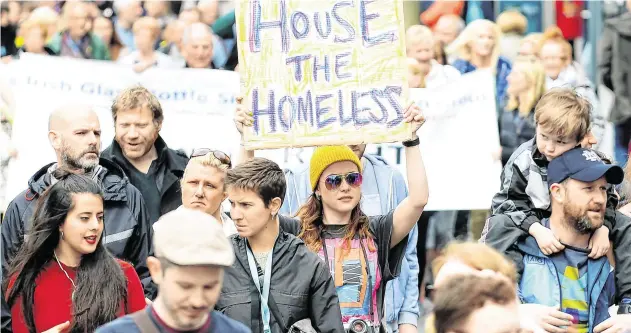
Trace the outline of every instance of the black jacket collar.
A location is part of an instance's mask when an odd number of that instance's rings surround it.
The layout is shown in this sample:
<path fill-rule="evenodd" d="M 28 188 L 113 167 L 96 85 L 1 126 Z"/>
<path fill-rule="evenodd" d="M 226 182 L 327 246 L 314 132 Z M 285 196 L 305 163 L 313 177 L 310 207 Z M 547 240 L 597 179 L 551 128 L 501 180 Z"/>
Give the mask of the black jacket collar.
<path fill-rule="evenodd" d="M 105 200 L 120 201 L 125 201 L 127 197 L 127 186 L 129 182 L 122 169 L 116 164 L 102 157 L 99 161 L 99 165 L 104 169 L 99 175 L 98 177 L 101 182 Z M 54 163 L 49 163 L 36 172 L 29 181 L 29 191 L 40 195 L 53 183 L 52 176 L 48 171 Z"/>
<path fill-rule="evenodd" d="M 180 178 L 186 167 L 188 160 L 188 158 L 185 153 L 169 149 L 164 140 L 159 135 L 154 144 L 157 152 L 157 160 L 159 164 L 165 164 L 167 169 L 177 174 Z M 124 156 L 121 148 L 117 141 L 113 140 L 111 145 L 103 152 L 104 157 L 112 160 L 112 161 L 125 168 L 130 165 L 129 161 Z"/>

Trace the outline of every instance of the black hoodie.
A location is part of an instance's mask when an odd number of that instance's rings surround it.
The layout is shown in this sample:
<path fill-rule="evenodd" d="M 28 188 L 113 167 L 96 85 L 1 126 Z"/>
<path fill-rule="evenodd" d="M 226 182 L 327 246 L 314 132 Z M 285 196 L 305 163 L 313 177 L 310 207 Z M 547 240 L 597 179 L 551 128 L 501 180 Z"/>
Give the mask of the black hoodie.
<path fill-rule="evenodd" d="M 121 169 L 115 164 L 101 157 L 99 164 L 101 168 L 97 172 L 97 176 L 101 183 L 104 197 L 104 229 L 103 234 L 105 247 L 116 257 L 129 262 L 133 264 L 143 284 L 146 296 L 152 300 L 155 293 L 155 287 L 152 282 L 146 264 L 146 259 L 152 253 L 151 226 L 141 194 L 128 180 Z M 54 162 L 40 169 L 29 181 L 29 187 L 15 198 L 9 205 L 1 225 L 2 275 L 5 279 L 10 264 L 24 240 L 25 232 L 30 226 L 37 200 L 52 183 L 53 179 L 49 170 Z"/>

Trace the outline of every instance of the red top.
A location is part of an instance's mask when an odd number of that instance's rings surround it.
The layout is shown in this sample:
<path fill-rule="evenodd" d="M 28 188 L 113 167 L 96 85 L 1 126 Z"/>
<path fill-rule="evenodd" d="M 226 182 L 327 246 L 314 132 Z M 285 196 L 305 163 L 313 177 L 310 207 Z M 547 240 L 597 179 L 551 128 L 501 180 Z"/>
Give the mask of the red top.
<path fill-rule="evenodd" d="M 581 12 L 584 7 L 584 0 L 556 0 L 556 21 L 557 25 L 561 30 L 565 39 L 568 40 L 572 40 L 583 35 L 583 19 L 581 16 Z"/>
<path fill-rule="evenodd" d="M 55 260 L 51 260 L 36 280 L 33 315 L 37 332 L 42 332 L 62 323 L 72 319 L 72 304 L 71 295 L 73 286 Z M 146 305 L 142 284 L 132 265 L 123 261 L 117 260 L 121 267 L 127 280 L 127 300 L 128 308 L 126 312 L 122 301 L 119 317 L 144 309 Z M 18 297 L 11 309 L 13 333 L 28 333 L 28 329 L 22 314 L 22 299 Z M 61 263 L 71 280 L 76 278 L 76 270 Z M 9 290 L 16 279 L 12 278 Z"/>

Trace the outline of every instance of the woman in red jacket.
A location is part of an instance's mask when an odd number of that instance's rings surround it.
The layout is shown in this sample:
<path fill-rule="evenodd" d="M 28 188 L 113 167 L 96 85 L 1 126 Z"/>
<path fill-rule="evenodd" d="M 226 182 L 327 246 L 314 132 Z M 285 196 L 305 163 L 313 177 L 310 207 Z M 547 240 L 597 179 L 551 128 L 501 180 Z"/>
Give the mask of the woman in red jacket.
<path fill-rule="evenodd" d="M 3 287 L 4 295 L 11 310 L 13 333 L 42 332 L 65 322 L 70 322 L 68 332 L 94 332 L 96 328 L 123 315 L 143 309 L 145 305 L 144 295 L 141 283 L 132 265 L 115 259 L 104 247 L 102 236 L 103 228 L 103 199 L 100 187 L 96 182 L 86 176 L 72 174 L 58 169 L 52 176 L 58 181 L 51 186 L 39 200 L 26 241 L 11 264 L 8 280 Z"/>

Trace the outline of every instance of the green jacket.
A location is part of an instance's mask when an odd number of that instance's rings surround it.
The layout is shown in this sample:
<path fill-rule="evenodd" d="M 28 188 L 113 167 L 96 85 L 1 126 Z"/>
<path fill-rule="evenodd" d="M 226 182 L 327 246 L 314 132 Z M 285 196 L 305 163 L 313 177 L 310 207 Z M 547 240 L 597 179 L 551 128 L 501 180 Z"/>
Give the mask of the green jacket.
<path fill-rule="evenodd" d="M 111 60 L 108 47 L 106 46 L 100 38 L 92 33 L 87 33 L 90 38 L 90 45 L 92 49 L 92 59 L 97 60 Z M 53 36 L 47 45 L 57 56 L 61 53 L 62 37 L 63 31 Z"/>

